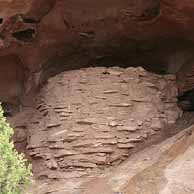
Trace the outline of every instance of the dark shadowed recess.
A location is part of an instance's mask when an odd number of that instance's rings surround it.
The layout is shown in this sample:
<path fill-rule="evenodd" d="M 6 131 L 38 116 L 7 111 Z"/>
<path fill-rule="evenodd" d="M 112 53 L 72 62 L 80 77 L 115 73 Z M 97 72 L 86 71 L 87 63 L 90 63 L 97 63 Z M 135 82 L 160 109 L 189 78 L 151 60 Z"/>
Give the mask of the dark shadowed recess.
<path fill-rule="evenodd" d="M 192 90 L 189 90 L 183 93 L 182 95 L 178 96 L 178 104 L 180 108 L 184 111 L 193 112 L 194 110 L 194 89 L 190 89 Z"/>
<path fill-rule="evenodd" d="M 169 72 L 168 70 L 171 65 L 179 66 L 183 66 L 187 61 L 186 57 L 188 57 L 190 53 L 193 53 L 194 49 L 194 43 L 183 39 L 170 39 L 159 37 L 159 38 L 147 40 L 140 40 L 130 39 L 127 41 L 115 45 L 114 43 L 110 42 L 103 48 L 93 48 L 84 52 L 83 49 L 79 51 L 79 49 L 69 51 L 69 54 L 65 50 L 65 54 L 60 56 L 56 54 L 51 57 L 42 67 L 41 79 L 40 83 L 42 84 L 46 82 L 49 78 L 54 76 L 64 71 L 88 67 L 104 66 L 105 67 L 117 66 L 125 68 L 130 67 L 134 67 L 141 66 L 147 70 L 159 74 L 177 73 L 175 71 Z M 181 53 L 186 53 L 186 55 L 181 55 Z"/>
<path fill-rule="evenodd" d="M 21 41 L 24 41 L 25 42 L 33 40 L 33 35 L 35 34 L 35 30 L 33 29 L 28 29 L 20 31 L 19 31 L 12 34 L 13 37 Z"/>

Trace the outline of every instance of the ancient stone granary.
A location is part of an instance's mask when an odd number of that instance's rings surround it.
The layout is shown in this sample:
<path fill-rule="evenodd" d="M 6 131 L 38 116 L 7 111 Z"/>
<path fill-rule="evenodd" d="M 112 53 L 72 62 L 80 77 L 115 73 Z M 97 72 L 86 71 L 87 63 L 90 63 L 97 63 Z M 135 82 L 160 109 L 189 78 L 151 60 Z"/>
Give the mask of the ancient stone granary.
<path fill-rule="evenodd" d="M 152 143 L 155 137 L 161 137 L 164 132 L 164 127 L 169 124 L 174 124 L 183 113 L 178 107 L 176 98 L 178 94 L 193 88 L 193 17 L 194 1 L 164 0 L 103 0 L 99 1 L 93 0 L 2 0 L 0 6 L 0 100 L 9 103 L 13 106 L 13 117 L 9 120 L 16 129 L 15 138 L 15 144 L 18 150 L 24 151 L 32 162 L 35 174 L 40 177 L 47 177 L 52 179 L 77 177 L 90 174 L 93 169 L 102 170 L 120 163 L 130 156 L 134 152 Z"/>
<path fill-rule="evenodd" d="M 125 65 L 142 66 L 155 71 L 165 71 L 170 68 L 170 72 L 177 72 L 183 64 L 187 66 L 185 72 L 189 72 L 192 65 L 193 37 L 193 30 L 192 26 L 193 22 L 193 1 L 165 0 L 127 0 L 123 1 L 115 0 L 110 2 L 109 0 L 101 1 L 91 1 L 47 0 L 2 0 L 0 3 L 0 56 L 2 56 L 0 62 L 1 78 L 6 74 L 9 80 L 8 88 L 14 87 L 18 89 L 7 95 L 2 89 L 2 99 L 8 101 L 15 101 L 14 98 L 19 95 L 21 98 L 21 87 L 24 94 L 30 96 L 40 83 L 41 79 L 45 80 L 50 76 L 64 70 L 88 66 L 111 56 L 114 62 L 122 61 Z M 180 91 L 185 90 L 184 81 L 181 81 Z M 189 75 L 189 79 L 192 83 L 192 76 Z M 12 75 L 6 73 L 13 71 Z"/>
<path fill-rule="evenodd" d="M 33 164 L 35 173 L 40 177 L 57 178 L 79 177 L 91 173 L 92 169 L 103 169 L 119 164 L 128 158 L 131 154 L 143 147 L 150 144 L 154 139 L 157 140 L 165 133 L 165 127 L 170 124 L 174 124 L 177 119 L 181 117 L 182 112 L 177 106 L 177 94 L 176 77 L 173 75 L 166 75 L 162 76 L 153 73 L 149 73 L 142 68 L 129 68 L 125 69 L 116 67 L 111 68 L 97 67 L 78 70 L 67 71 L 49 79 L 48 83 L 41 89 L 40 93 L 37 97 L 36 108 L 30 116 L 30 121 L 24 112 L 26 118 L 19 124 L 14 124 L 17 130 L 16 137 L 16 146 L 19 148 L 26 144 L 26 151 L 29 155 Z"/>

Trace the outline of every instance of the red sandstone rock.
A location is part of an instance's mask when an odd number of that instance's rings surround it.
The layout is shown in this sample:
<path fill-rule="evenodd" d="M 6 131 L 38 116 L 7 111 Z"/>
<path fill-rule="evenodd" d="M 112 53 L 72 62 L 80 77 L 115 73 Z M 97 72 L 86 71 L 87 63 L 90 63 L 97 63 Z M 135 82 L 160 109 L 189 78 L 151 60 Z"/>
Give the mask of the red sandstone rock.
<path fill-rule="evenodd" d="M 130 61 L 136 64 L 147 60 L 147 66 L 156 70 L 162 68 L 162 64 L 166 63 L 164 67 L 168 66 L 175 53 L 177 52 L 175 48 L 171 48 L 177 41 L 178 52 L 182 52 L 181 46 L 186 41 L 193 40 L 193 18 L 194 1 L 164 0 L 134 0 L 130 1 L 128 0 L 122 1 L 116 0 L 112 1 L 106 0 L 100 1 L 88 0 L 83 3 L 78 1 L 46 0 L 17 0 L 5 1 L 0 2 L 0 56 L 6 56 L 7 60 L 9 56 L 13 56 L 19 59 L 17 62 L 14 58 L 12 61 L 17 68 L 26 67 L 25 84 L 23 89 L 29 93 L 37 88 L 41 80 L 41 75 L 49 77 L 49 73 L 44 73 L 56 63 L 61 64 L 72 59 L 79 59 L 75 66 L 79 67 L 84 66 L 83 62 L 101 59 L 104 56 L 114 55 L 120 51 L 119 56 L 126 55 L 130 52 L 134 53 L 138 50 L 139 53 L 137 58 L 131 57 Z M 115 71 L 105 72 L 116 76 L 121 76 L 123 72 Z M 147 53 L 150 49 L 156 54 L 151 55 Z M 4 66 L 2 60 L 0 60 L 0 67 Z M 188 49 L 191 50 L 190 43 L 188 45 Z M 49 66 L 49 61 L 54 64 Z M 0 69 L 0 73 L 6 71 Z M 70 68 L 64 66 L 62 69 Z M 54 67 L 55 71 L 58 68 Z"/>

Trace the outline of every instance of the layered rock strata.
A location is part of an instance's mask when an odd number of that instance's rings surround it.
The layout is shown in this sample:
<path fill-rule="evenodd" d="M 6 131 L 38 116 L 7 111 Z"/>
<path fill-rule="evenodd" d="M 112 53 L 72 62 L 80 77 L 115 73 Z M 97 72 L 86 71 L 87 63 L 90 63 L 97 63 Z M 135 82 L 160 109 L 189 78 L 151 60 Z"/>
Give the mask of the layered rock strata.
<path fill-rule="evenodd" d="M 19 126 L 18 129 L 22 135 L 21 130 L 27 131 L 27 151 L 34 165 L 34 172 L 40 176 L 46 176 L 50 178 L 65 178 L 90 174 L 91 169 L 102 169 L 113 166 L 120 163 L 130 156 L 132 152 L 144 146 L 154 136 L 161 132 L 167 124 L 173 124 L 181 116 L 181 112 L 177 105 L 176 98 L 177 94 L 176 79 L 175 75 L 157 75 L 146 71 L 142 68 L 129 68 L 125 69 L 116 67 L 110 68 L 105 68 L 90 68 L 64 72 L 50 79 L 46 85 L 42 88 L 37 98 L 36 111 L 30 115 L 31 119 L 30 122 L 23 124 L 22 130 Z"/>

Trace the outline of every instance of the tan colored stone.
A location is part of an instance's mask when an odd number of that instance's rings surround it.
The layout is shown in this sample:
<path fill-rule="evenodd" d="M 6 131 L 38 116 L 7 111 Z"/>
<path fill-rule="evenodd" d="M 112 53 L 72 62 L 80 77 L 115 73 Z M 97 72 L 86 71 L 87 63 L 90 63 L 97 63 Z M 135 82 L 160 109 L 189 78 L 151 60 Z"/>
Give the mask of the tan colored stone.
<path fill-rule="evenodd" d="M 48 125 L 47 123 L 47 128 L 52 128 L 61 126 L 61 123 L 49 123 Z"/>
<path fill-rule="evenodd" d="M 121 131 L 125 131 L 134 132 L 138 130 L 138 127 L 136 126 L 120 126 L 116 128 L 118 129 L 116 130 Z"/>
<path fill-rule="evenodd" d="M 106 144 L 111 144 L 112 145 L 117 144 L 117 139 L 115 138 L 108 139 L 110 138 L 107 139 L 103 138 L 105 139 L 100 139 L 96 140 L 97 143 Z"/>
<path fill-rule="evenodd" d="M 118 143 L 117 146 L 118 148 L 129 149 L 135 148 L 135 145 L 131 143 Z"/>
<path fill-rule="evenodd" d="M 122 74 L 123 74 L 123 72 L 118 70 L 110 69 L 109 69 L 106 71 L 112 75 L 119 76 Z"/>
<path fill-rule="evenodd" d="M 84 153 L 86 154 L 95 153 L 111 153 L 115 151 L 111 148 L 109 147 L 97 147 L 95 148 L 83 148 L 81 151 L 81 153 L 85 154 Z"/>
<path fill-rule="evenodd" d="M 75 121 L 78 123 L 76 124 L 87 125 L 91 125 L 95 123 L 97 121 L 94 119 L 81 119 L 83 120 L 79 120 Z"/>
<path fill-rule="evenodd" d="M 111 139 L 115 138 L 115 135 L 110 133 L 97 133 L 93 136 L 97 139 Z"/>
<path fill-rule="evenodd" d="M 120 91 L 116 90 L 107 90 L 102 92 L 105 94 L 111 94 L 118 93 Z"/>
<path fill-rule="evenodd" d="M 56 158 L 60 158 L 61 157 L 74 155 L 79 154 L 75 151 L 66 150 L 62 149 L 64 150 L 58 150 L 56 154 L 54 154 L 55 159 Z"/>
<path fill-rule="evenodd" d="M 128 107 L 132 106 L 132 104 L 126 103 L 123 103 L 119 104 L 111 104 L 108 106 L 117 107 Z"/>
<path fill-rule="evenodd" d="M 118 123 L 115 121 L 110 121 L 109 124 L 109 126 L 114 127 L 118 126 Z"/>
<path fill-rule="evenodd" d="M 75 142 L 75 143 L 71 146 L 76 148 L 77 147 L 88 147 L 94 144 L 94 141 L 92 140 L 83 140 L 79 141 L 79 140 Z"/>

